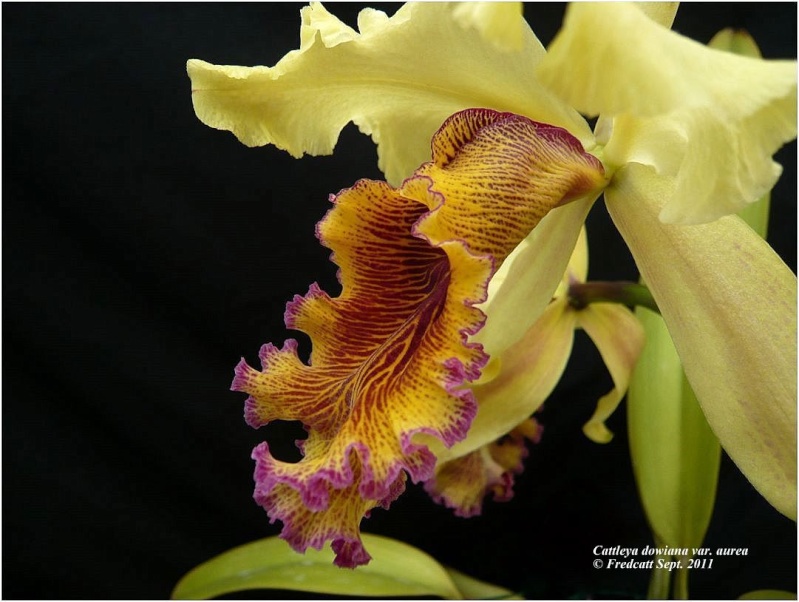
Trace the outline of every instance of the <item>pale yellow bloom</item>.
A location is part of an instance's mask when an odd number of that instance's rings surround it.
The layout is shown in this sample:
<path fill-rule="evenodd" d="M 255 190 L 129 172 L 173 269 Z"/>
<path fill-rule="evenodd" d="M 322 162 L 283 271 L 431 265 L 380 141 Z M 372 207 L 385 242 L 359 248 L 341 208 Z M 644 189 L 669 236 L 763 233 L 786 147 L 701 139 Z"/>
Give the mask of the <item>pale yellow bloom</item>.
<path fill-rule="evenodd" d="M 604 192 L 607 208 L 629 247 L 660 308 L 705 415 L 727 452 L 759 491 L 782 513 L 796 516 L 796 278 L 774 252 L 733 213 L 768 191 L 780 174 L 772 153 L 796 135 L 796 66 L 794 61 L 763 61 L 717 52 L 669 31 L 674 7 L 649 6 L 645 12 L 628 3 L 575 4 L 569 8 L 564 26 L 547 53 L 517 11 L 482 6 L 472 9 L 496 16 L 477 29 L 471 11 L 444 3 L 409 3 L 390 17 L 369 8 L 361 13 L 357 33 L 317 4 L 302 10 L 301 46 L 272 67 L 225 67 L 194 60 L 189 62 L 196 113 L 207 125 L 233 131 L 246 145 L 275 144 L 296 156 L 331 152 L 341 128 L 351 120 L 378 145 L 379 165 L 395 185 L 429 157 L 429 139 L 448 115 L 471 106 L 514 112 L 538 121 L 565 128 L 602 161 L 610 181 Z M 494 357 L 503 357 L 541 318 L 564 271 L 585 216 L 596 198 L 590 197 L 551 211 L 504 265 L 505 279 L 497 278 L 483 307 L 489 321 L 475 338 Z M 530 414 L 527 407 L 508 413 L 491 428 L 472 428 L 468 438 L 475 447 L 492 441 Z M 578 112 L 600 117 L 595 135 Z M 521 43 L 505 43 L 522 29 Z M 505 361 L 497 377 L 512 364 Z"/>

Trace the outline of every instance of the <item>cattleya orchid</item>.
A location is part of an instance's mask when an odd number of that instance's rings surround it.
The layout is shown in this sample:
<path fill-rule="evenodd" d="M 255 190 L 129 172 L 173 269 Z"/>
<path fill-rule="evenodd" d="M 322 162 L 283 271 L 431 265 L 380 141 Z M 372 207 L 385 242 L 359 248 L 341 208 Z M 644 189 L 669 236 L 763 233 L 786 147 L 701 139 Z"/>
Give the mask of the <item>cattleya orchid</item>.
<path fill-rule="evenodd" d="M 760 493 L 783 514 L 796 516 L 796 278 L 765 242 L 734 214 L 770 189 L 781 172 L 771 155 L 796 135 L 796 64 L 791 61 L 764 61 L 715 51 L 670 31 L 675 4 L 578 3 L 569 7 L 562 30 L 546 52 L 515 5 L 408 3 L 391 17 L 370 8 L 360 12 L 357 33 L 317 3 L 303 9 L 299 48 L 271 67 L 234 67 L 189 60 L 195 111 L 204 124 L 231 131 L 246 145 L 274 144 L 294 155 L 331 153 L 341 128 L 351 120 L 374 140 L 387 183 L 363 180 L 332 198 L 333 206 L 317 230 L 339 268 L 342 295 L 332 299 L 315 285 L 287 305 L 286 326 L 309 334 L 314 347 L 308 365 L 298 359 L 295 342 L 261 348 L 261 371 L 240 362 L 232 388 L 248 393 L 245 418 L 256 427 L 274 420 L 300 420 L 308 430 L 300 463 L 276 461 L 265 442 L 254 450 L 257 501 L 283 526 L 282 536 L 299 552 L 332 540 L 337 565 L 356 566 L 370 559 L 359 538 L 359 521 L 377 506 L 387 507 L 403 490 L 407 476 L 468 515 L 476 509 L 475 493 L 453 494 L 469 470 L 449 470 L 458 459 L 491 452 L 491 444 L 510 432 L 512 441 L 548 392 L 549 379 L 560 377 L 545 333 L 570 333 L 550 339 L 564 346 L 578 319 L 553 319 L 568 308 L 556 291 L 589 210 L 601 194 L 663 316 L 705 416 L 727 452 Z M 614 376 L 615 390 L 600 405 L 586 433 L 607 440 L 602 421 L 622 397 L 627 379 Z M 497 474 L 513 468 L 491 455 Z M 507 494 L 495 479 L 482 489 Z M 600 116 L 593 132 L 583 116 Z"/>

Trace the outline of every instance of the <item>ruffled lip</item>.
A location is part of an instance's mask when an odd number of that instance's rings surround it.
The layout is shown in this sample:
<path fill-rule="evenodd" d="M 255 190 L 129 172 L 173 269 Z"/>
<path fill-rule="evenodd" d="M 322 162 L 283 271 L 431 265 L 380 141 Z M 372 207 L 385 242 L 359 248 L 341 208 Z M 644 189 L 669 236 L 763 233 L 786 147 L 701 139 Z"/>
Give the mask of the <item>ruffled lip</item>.
<path fill-rule="evenodd" d="M 465 438 L 478 406 L 468 384 L 478 379 L 489 358 L 481 346 L 468 340 L 485 326 L 487 316 L 475 306 L 485 301 L 489 281 L 507 255 L 550 209 L 604 183 L 602 167 L 564 130 L 536 123 L 518 115 L 474 108 L 448 118 L 432 141 L 433 157 L 398 188 L 364 179 L 332 198 L 334 205 L 317 227 L 317 234 L 338 266 L 342 293 L 333 299 L 316 285 L 287 304 L 286 326 L 307 333 L 314 345 L 308 365 L 298 359 L 296 341 L 288 339 L 281 350 L 269 343 L 261 349 L 261 372 L 242 362 L 237 366 L 232 389 L 250 394 L 245 404 L 246 421 L 256 428 L 274 420 L 299 420 L 309 432 L 301 447 L 304 457 L 294 465 L 274 459 L 265 443 L 256 448 L 256 498 L 272 517 L 284 523 L 283 535 L 299 552 L 332 539 L 341 565 L 354 566 L 366 560 L 357 539 L 360 519 L 376 506 L 386 507 L 402 491 L 407 474 L 415 483 L 432 478 L 437 458 L 417 435 L 432 437 L 449 447 Z"/>

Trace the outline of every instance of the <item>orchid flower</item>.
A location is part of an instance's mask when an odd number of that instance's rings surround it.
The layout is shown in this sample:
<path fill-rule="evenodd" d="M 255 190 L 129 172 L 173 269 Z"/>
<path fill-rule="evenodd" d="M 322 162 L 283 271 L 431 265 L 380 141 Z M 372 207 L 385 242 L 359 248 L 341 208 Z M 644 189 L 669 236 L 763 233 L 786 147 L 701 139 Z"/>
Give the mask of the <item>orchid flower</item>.
<path fill-rule="evenodd" d="M 317 287 L 288 304 L 285 323 L 310 335 L 314 346 L 309 365 L 298 360 L 295 342 L 261 348 L 261 371 L 240 363 L 232 388 L 249 393 L 246 418 L 255 427 L 273 420 L 301 420 L 309 433 L 298 464 L 278 463 L 263 444 L 256 448 L 256 498 L 283 526 L 282 535 L 298 552 L 332 540 L 338 564 L 351 567 L 369 561 L 357 531 L 361 518 L 376 506 L 387 506 L 404 488 L 405 480 L 428 481 L 442 463 L 470 453 L 512 431 L 536 409 L 514 394 L 513 365 L 521 343 L 549 306 L 591 205 L 602 195 L 660 309 L 705 416 L 727 452 L 762 495 L 783 514 L 796 515 L 796 278 L 786 265 L 735 213 L 771 188 L 781 172 L 771 155 L 796 135 L 796 62 L 755 60 L 714 51 L 668 30 L 676 8 L 673 4 L 578 3 L 570 6 L 562 29 L 547 53 L 514 5 L 408 3 L 391 17 L 370 8 L 360 12 L 357 33 L 316 3 L 303 9 L 299 48 L 271 67 L 235 67 L 188 61 L 195 111 L 204 124 L 231 131 L 247 145 L 274 144 L 294 155 L 331 153 L 341 128 L 351 120 L 377 143 L 379 164 L 389 183 L 362 181 L 338 194 L 317 232 L 339 267 L 342 294 L 333 300 Z M 593 132 L 582 115 L 600 118 Z M 480 387 L 502 389 L 481 399 Z"/>

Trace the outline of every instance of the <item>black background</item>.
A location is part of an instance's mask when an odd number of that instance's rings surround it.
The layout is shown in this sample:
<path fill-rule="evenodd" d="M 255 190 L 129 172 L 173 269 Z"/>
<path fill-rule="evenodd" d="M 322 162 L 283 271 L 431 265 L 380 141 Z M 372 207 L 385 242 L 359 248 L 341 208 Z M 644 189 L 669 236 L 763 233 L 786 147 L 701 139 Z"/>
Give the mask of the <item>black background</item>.
<path fill-rule="evenodd" d="M 3 22 L 3 598 L 164 598 L 184 572 L 221 551 L 278 532 L 252 500 L 250 449 L 265 438 L 289 445 L 296 433 L 277 424 L 255 432 L 242 422 L 243 395 L 227 391 L 235 364 L 243 354 L 254 364 L 260 344 L 292 336 L 281 323 L 284 303 L 315 280 L 335 293 L 335 270 L 312 230 L 327 208 L 327 196 L 363 177 L 379 178 L 373 144 L 348 125 L 333 157 L 294 159 L 273 148 L 247 149 L 229 134 L 205 128 L 193 115 L 184 61 L 193 57 L 224 64 L 272 64 L 298 44 L 299 4 L 14 4 L 4 3 Z M 465 520 L 434 504 L 415 485 L 387 511 L 376 510 L 362 529 L 403 539 L 466 573 L 539 597 L 643 597 L 648 571 L 599 571 L 591 567 L 594 545 L 643 547 L 652 542 L 637 499 L 628 457 L 623 406 L 609 423 L 617 438 L 605 447 L 586 441 L 579 429 L 611 382 L 592 344 L 580 333 L 565 377 L 540 416 L 546 430 L 543 441 L 533 449 L 511 503 L 487 503 L 482 517 Z M 709 547 L 749 547 L 747 558 L 719 558 L 711 571 L 691 573 L 691 591 L 694 597 L 734 597 L 756 588 L 796 589 L 796 525 L 769 508 L 725 457 L 715 515 L 706 542 Z M 748 28 L 769 58 L 794 58 L 796 51 L 796 4 L 685 4 L 674 27 L 702 42 L 726 25 Z M 796 257 L 795 144 L 777 156 L 787 169 L 774 194 L 772 244 L 795 271 Z M 600 202 L 589 219 L 593 278 L 635 278 L 634 267 Z M 527 5 L 526 16 L 546 44 L 561 24 L 562 5 Z M 340 4 L 331 9 L 351 24 L 360 5 Z"/>

